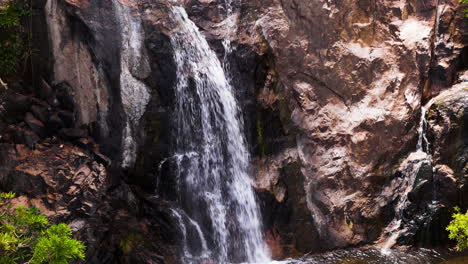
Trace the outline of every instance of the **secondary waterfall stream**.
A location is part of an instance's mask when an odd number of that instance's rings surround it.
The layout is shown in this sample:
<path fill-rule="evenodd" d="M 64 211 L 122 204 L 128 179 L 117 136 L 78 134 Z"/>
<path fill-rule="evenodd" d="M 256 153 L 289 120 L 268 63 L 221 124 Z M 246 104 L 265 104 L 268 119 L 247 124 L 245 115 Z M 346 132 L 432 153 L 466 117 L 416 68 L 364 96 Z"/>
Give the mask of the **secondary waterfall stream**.
<path fill-rule="evenodd" d="M 416 172 L 411 174 L 409 178 L 405 180 L 404 186 L 400 198 L 395 207 L 396 216 L 392 222 L 387 227 L 384 233 L 390 234 L 382 246 L 383 253 L 390 253 L 389 249 L 397 243 L 397 240 L 402 233 L 406 231 L 406 227 L 402 224 L 403 212 L 408 205 L 408 195 L 413 190 L 417 184 L 417 173 L 424 165 L 428 165 L 432 167 L 432 174 L 434 174 L 434 169 L 432 166 L 432 158 L 429 152 L 429 147 L 430 145 L 426 135 L 427 127 L 427 122 L 426 115 L 428 110 L 434 102 L 433 98 L 425 105 L 421 107 L 421 113 L 418 131 L 418 139 L 416 147 L 416 151 L 410 154 L 415 160 L 419 160 L 418 163 Z M 433 197 L 432 205 L 436 205 L 435 193 L 433 193 Z M 433 186 L 432 191 L 436 192 L 436 186 Z"/>
<path fill-rule="evenodd" d="M 184 8 L 174 6 L 171 14 L 176 27 L 171 36 L 171 42 L 174 49 L 174 58 L 176 63 L 178 80 L 175 89 L 175 142 L 176 170 L 179 192 L 178 204 L 187 216 L 174 212 L 183 227 L 185 263 L 205 258 L 214 259 L 219 263 L 246 261 L 250 263 L 264 263 L 269 261 L 268 251 L 263 242 L 259 210 L 252 187 L 252 181 L 248 175 L 249 155 L 243 133 L 243 123 L 233 90 L 220 61 L 196 26 L 189 18 Z M 204 247 L 202 243 L 208 243 L 208 248 Z"/>

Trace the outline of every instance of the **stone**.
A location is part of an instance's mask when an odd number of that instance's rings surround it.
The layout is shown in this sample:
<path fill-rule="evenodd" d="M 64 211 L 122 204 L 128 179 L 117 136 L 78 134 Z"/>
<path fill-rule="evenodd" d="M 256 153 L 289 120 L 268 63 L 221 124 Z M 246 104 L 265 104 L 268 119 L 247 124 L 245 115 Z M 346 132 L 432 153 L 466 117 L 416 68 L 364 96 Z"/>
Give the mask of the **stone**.
<path fill-rule="evenodd" d="M 66 128 L 71 128 L 75 126 L 75 117 L 73 113 L 73 112 L 68 111 L 64 110 L 60 111 L 59 110 L 58 115 L 59 117 L 62 121 Z"/>
<path fill-rule="evenodd" d="M 34 105 L 31 107 L 31 111 L 34 116 L 42 122 L 45 123 L 47 123 L 49 119 L 49 111 L 47 107 L 46 106 Z"/>
<path fill-rule="evenodd" d="M 31 131 L 25 131 L 22 137 L 23 137 L 23 140 L 20 142 L 22 142 L 31 149 L 33 149 L 35 146 L 40 140 L 39 136 L 35 133 Z"/>
<path fill-rule="evenodd" d="M 60 104 L 59 103 L 51 86 L 42 78 L 40 80 L 40 96 L 41 98 L 46 100 L 51 106 L 56 107 Z"/>
<path fill-rule="evenodd" d="M 63 128 L 59 130 L 59 135 L 63 138 L 69 140 L 73 140 L 81 138 L 84 138 L 88 136 L 88 133 L 86 129 L 72 128 Z"/>
<path fill-rule="evenodd" d="M 75 104 L 73 96 L 73 88 L 66 82 L 61 82 L 57 84 L 52 88 L 56 91 L 56 95 L 59 102 L 61 108 L 72 112 L 75 110 Z"/>
<path fill-rule="evenodd" d="M 56 134 L 60 129 L 65 127 L 65 124 L 59 116 L 58 113 L 55 113 L 51 115 L 47 123 L 46 124 L 48 130 L 50 134 Z"/>
<path fill-rule="evenodd" d="M 34 133 L 43 138 L 47 136 L 47 131 L 45 125 L 39 120 L 34 117 L 32 113 L 28 112 L 29 113 L 26 113 L 24 121 Z"/>
<path fill-rule="evenodd" d="M 17 122 L 23 120 L 25 114 L 30 108 L 33 100 L 29 97 L 21 94 L 15 93 L 7 93 L 3 102 L 3 107 L 5 111 L 4 112 L 0 111 L 1 117 L 8 120 L 12 123 Z"/>

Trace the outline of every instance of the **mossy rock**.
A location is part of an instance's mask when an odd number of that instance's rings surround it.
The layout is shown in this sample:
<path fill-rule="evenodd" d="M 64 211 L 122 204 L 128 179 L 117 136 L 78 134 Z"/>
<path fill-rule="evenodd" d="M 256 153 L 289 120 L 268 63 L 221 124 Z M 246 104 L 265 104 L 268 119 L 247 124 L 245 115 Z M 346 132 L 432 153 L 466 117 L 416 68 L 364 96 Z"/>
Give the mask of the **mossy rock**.
<path fill-rule="evenodd" d="M 134 251 L 140 245 L 144 242 L 144 238 L 142 234 L 138 233 L 128 233 L 122 236 L 124 237 L 119 241 L 119 247 L 123 254 L 124 255 L 130 255 L 130 253 Z"/>

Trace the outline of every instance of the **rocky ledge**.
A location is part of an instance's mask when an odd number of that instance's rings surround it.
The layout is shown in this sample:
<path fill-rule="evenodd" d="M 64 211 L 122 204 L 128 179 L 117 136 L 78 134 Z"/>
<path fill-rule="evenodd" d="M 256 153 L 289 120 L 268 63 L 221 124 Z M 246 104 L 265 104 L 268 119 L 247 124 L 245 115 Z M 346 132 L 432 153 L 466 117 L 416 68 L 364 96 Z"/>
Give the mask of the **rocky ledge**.
<path fill-rule="evenodd" d="M 89 135 L 90 127 L 75 128 L 73 110 L 63 108 L 66 104 L 63 98 L 55 96 L 63 84 L 51 88 L 46 82 L 42 86 L 50 88 L 51 94 L 42 98 L 10 91 L 0 97 L 0 191 L 14 191 L 18 195 L 13 201 L 14 205 L 35 206 L 53 222 L 64 222 L 70 225 L 77 239 L 83 240 L 87 247 L 87 263 L 162 263 L 177 255 L 177 229 L 171 216 L 169 204 L 141 191 L 139 187 L 127 184 L 121 171 L 113 169 L 110 159 L 100 152 L 99 147 Z"/>

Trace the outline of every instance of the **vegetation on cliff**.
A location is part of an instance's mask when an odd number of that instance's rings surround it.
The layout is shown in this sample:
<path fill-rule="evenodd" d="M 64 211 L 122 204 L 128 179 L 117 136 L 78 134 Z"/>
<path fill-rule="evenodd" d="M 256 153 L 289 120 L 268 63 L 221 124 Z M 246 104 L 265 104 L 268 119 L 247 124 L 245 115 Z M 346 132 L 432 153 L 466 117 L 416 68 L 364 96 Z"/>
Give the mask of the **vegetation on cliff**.
<path fill-rule="evenodd" d="M 453 220 L 452 220 L 447 228 L 447 231 L 449 231 L 449 238 L 453 240 L 456 240 L 457 243 L 456 248 L 457 250 L 461 251 L 468 248 L 468 209 L 465 214 L 461 213 L 460 209 L 458 207 L 454 207 L 456 212 L 452 215 Z"/>
<path fill-rule="evenodd" d="M 468 4 L 468 0 L 460 0 L 460 3 L 463 4 Z M 468 9 L 463 10 L 465 11 L 465 14 L 468 18 Z"/>
<path fill-rule="evenodd" d="M 0 193 L 0 264 L 24 263 L 37 264 L 47 263 L 52 264 L 65 264 L 72 260 L 79 259 L 84 260 L 85 254 L 85 247 L 82 242 L 72 238 L 72 233 L 70 229 L 67 225 L 62 223 L 54 225 L 50 225 L 46 217 L 40 214 L 38 208 L 26 208 L 22 206 L 18 206 L 14 208 L 11 202 L 16 195 L 12 193 Z"/>
<path fill-rule="evenodd" d="M 31 35 L 21 23 L 22 18 L 31 14 L 30 7 L 31 9 L 30 3 L 26 0 L 11 0 L 7 1 L 0 1 L 0 78 L 6 78 L 16 73 L 22 62 L 25 64 L 29 58 L 32 51 L 30 44 Z"/>

